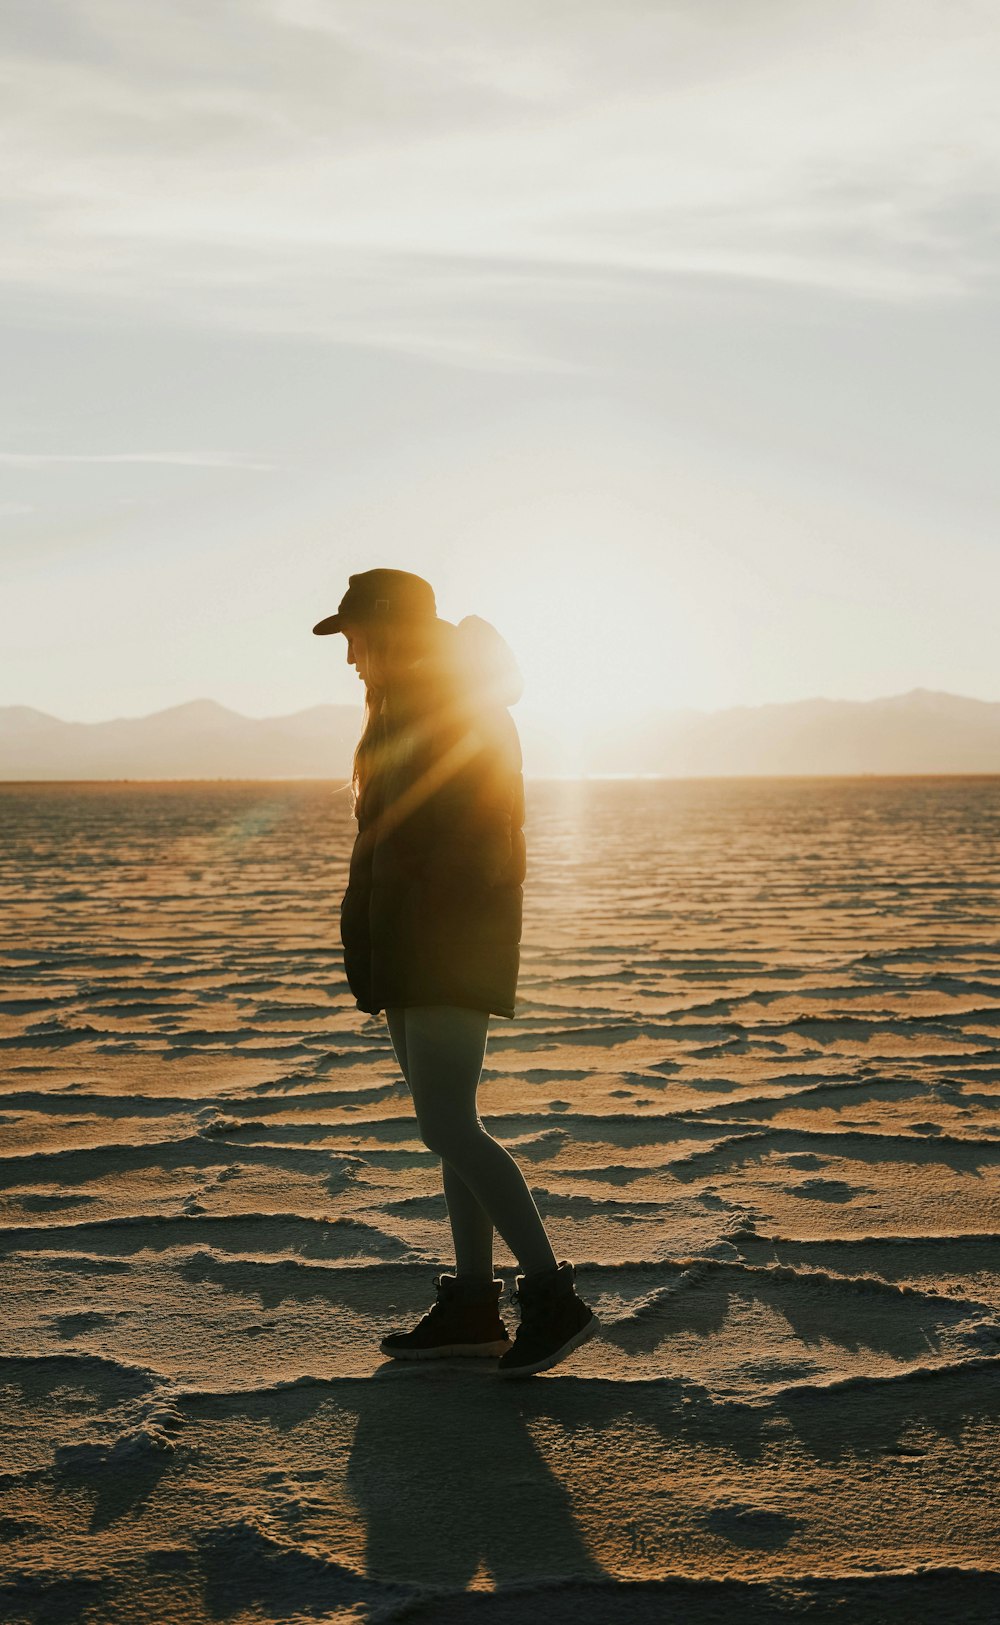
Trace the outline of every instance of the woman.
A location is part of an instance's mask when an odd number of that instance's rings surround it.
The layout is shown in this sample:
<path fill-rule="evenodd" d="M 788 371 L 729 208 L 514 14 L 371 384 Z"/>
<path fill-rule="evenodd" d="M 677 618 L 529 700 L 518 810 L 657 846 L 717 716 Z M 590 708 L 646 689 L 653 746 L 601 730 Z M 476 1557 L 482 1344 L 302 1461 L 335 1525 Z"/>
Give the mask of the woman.
<path fill-rule="evenodd" d="M 594 1334 L 599 1322 L 575 1291 L 574 1265 L 556 1260 L 527 1183 L 511 1155 L 484 1129 L 476 1102 L 491 1013 L 512 1018 L 519 961 L 522 889 L 525 868 L 523 783 L 518 733 L 507 708 L 520 694 L 520 678 L 507 645 L 485 621 L 469 616 L 457 626 L 438 618 L 433 590 L 424 579 L 401 570 L 375 569 L 352 576 L 337 612 L 314 627 L 316 634 L 344 633 L 348 660 L 366 686 L 365 724 L 355 755 L 353 781 L 358 828 L 340 917 L 346 974 L 360 1010 L 385 1014 L 394 1053 L 411 1093 L 422 1140 L 440 1159 L 456 1258 L 456 1272 L 436 1276 L 437 1301 L 412 1330 L 389 1332 L 380 1348 L 395 1358 L 426 1359 L 450 1354 L 497 1356 L 503 1376 L 524 1376 L 553 1366 Z M 500 1232 L 521 1267 L 514 1294 L 522 1313 L 513 1345 L 498 1311 L 503 1281 L 493 1276 L 493 1227 Z"/>

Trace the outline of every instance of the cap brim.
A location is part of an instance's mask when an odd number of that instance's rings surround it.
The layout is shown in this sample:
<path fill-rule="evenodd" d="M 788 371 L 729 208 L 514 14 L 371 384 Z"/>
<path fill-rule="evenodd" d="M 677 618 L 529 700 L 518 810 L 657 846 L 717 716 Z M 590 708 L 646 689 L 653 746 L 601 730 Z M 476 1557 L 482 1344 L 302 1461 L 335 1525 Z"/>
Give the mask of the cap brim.
<path fill-rule="evenodd" d="M 317 635 L 326 635 L 343 631 L 340 615 L 334 614 L 323 619 L 313 627 L 313 633 Z"/>

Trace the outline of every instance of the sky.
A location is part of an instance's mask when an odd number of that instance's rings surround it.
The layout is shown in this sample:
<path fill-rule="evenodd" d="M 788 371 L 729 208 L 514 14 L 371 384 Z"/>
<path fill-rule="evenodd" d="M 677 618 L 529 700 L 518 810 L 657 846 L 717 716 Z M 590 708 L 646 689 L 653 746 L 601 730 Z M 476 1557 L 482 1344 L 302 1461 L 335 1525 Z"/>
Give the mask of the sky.
<path fill-rule="evenodd" d="M 343 638 L 312 638 L 312 622 L 336 608 L 350 573 L 383 563 L 430 578 L 443 616 L 483 615 L 507 636 L 525 673 L 525 705 L 567 719 L 664 707 L 711 709 L 814 697 L 863 699 L 923 687 L 1000 700 L 999 458 L 1000 8 L 991 0 L 212 0 L 5 0 L 0 16 L 0 557 L 0 700 L 83 721 L 145 713 L 205 696 L 257 717 L 359 696 Z"/>

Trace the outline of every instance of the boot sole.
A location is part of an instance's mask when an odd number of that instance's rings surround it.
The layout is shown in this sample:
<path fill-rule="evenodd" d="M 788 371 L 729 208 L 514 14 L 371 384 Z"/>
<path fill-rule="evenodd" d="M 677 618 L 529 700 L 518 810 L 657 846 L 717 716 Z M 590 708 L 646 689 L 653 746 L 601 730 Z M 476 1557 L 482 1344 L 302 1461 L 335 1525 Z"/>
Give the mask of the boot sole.
<path fill-rule="evenodd" d="M 445 1345 L 420 1349 L 403 1349 L 387 1347 L 385 1343 L 380 1344 L 381 1352 L 394 1359 L 419 1360 L 430 1360 L 439 1358 L 472 1356 L 496 1358 L 509 1351 L 514 1346 L 509 1338 L 480 1343 Z"/>
<path fill-rule="evenodd" d="M 594 1335 L 600 1328 L 600 1323 L 596 1314 L 592 1314 L 590 1319 L 566 1342 L 558 1349 L 540 1361 L 514 1367 L 501 1367 L 496 1375 L 505 1379 L 514 1379 L 531 1375 L 547 1370 L 559 1363 Z"/>

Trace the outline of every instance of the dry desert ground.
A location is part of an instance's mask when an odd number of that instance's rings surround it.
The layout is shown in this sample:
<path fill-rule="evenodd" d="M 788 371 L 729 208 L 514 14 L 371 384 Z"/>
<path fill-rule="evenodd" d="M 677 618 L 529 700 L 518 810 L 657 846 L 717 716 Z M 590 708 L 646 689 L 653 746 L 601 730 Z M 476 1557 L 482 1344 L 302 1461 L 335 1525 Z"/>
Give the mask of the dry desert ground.
<path fill-rule="evenodd" d="M 394 1365 L 377 1351 L 380 1334 L 428 1307 L 434 1274 L 450 1261 L 438 1166 L 420 1142 L 382 1020 L 359 1013 L 343 981 L 336 917 L 353 830 L 343 789 L 329 782 L 0 786 L 2 1318 L 0 1322 L 0 1615 L 8 1624 L 273 1622 L 749 1621 L 998 1621 L 1000 1616 L 1000 778 L 528 783 L 529 875 L 518 1016 L 493 1020 L 481 1097 L 482 1114 L 522 1162 L 555 1241 L 602 1319 L 602 1333 L 556 1370 L 523 1383 L 500 1383 L 487 1362 Z"/>

